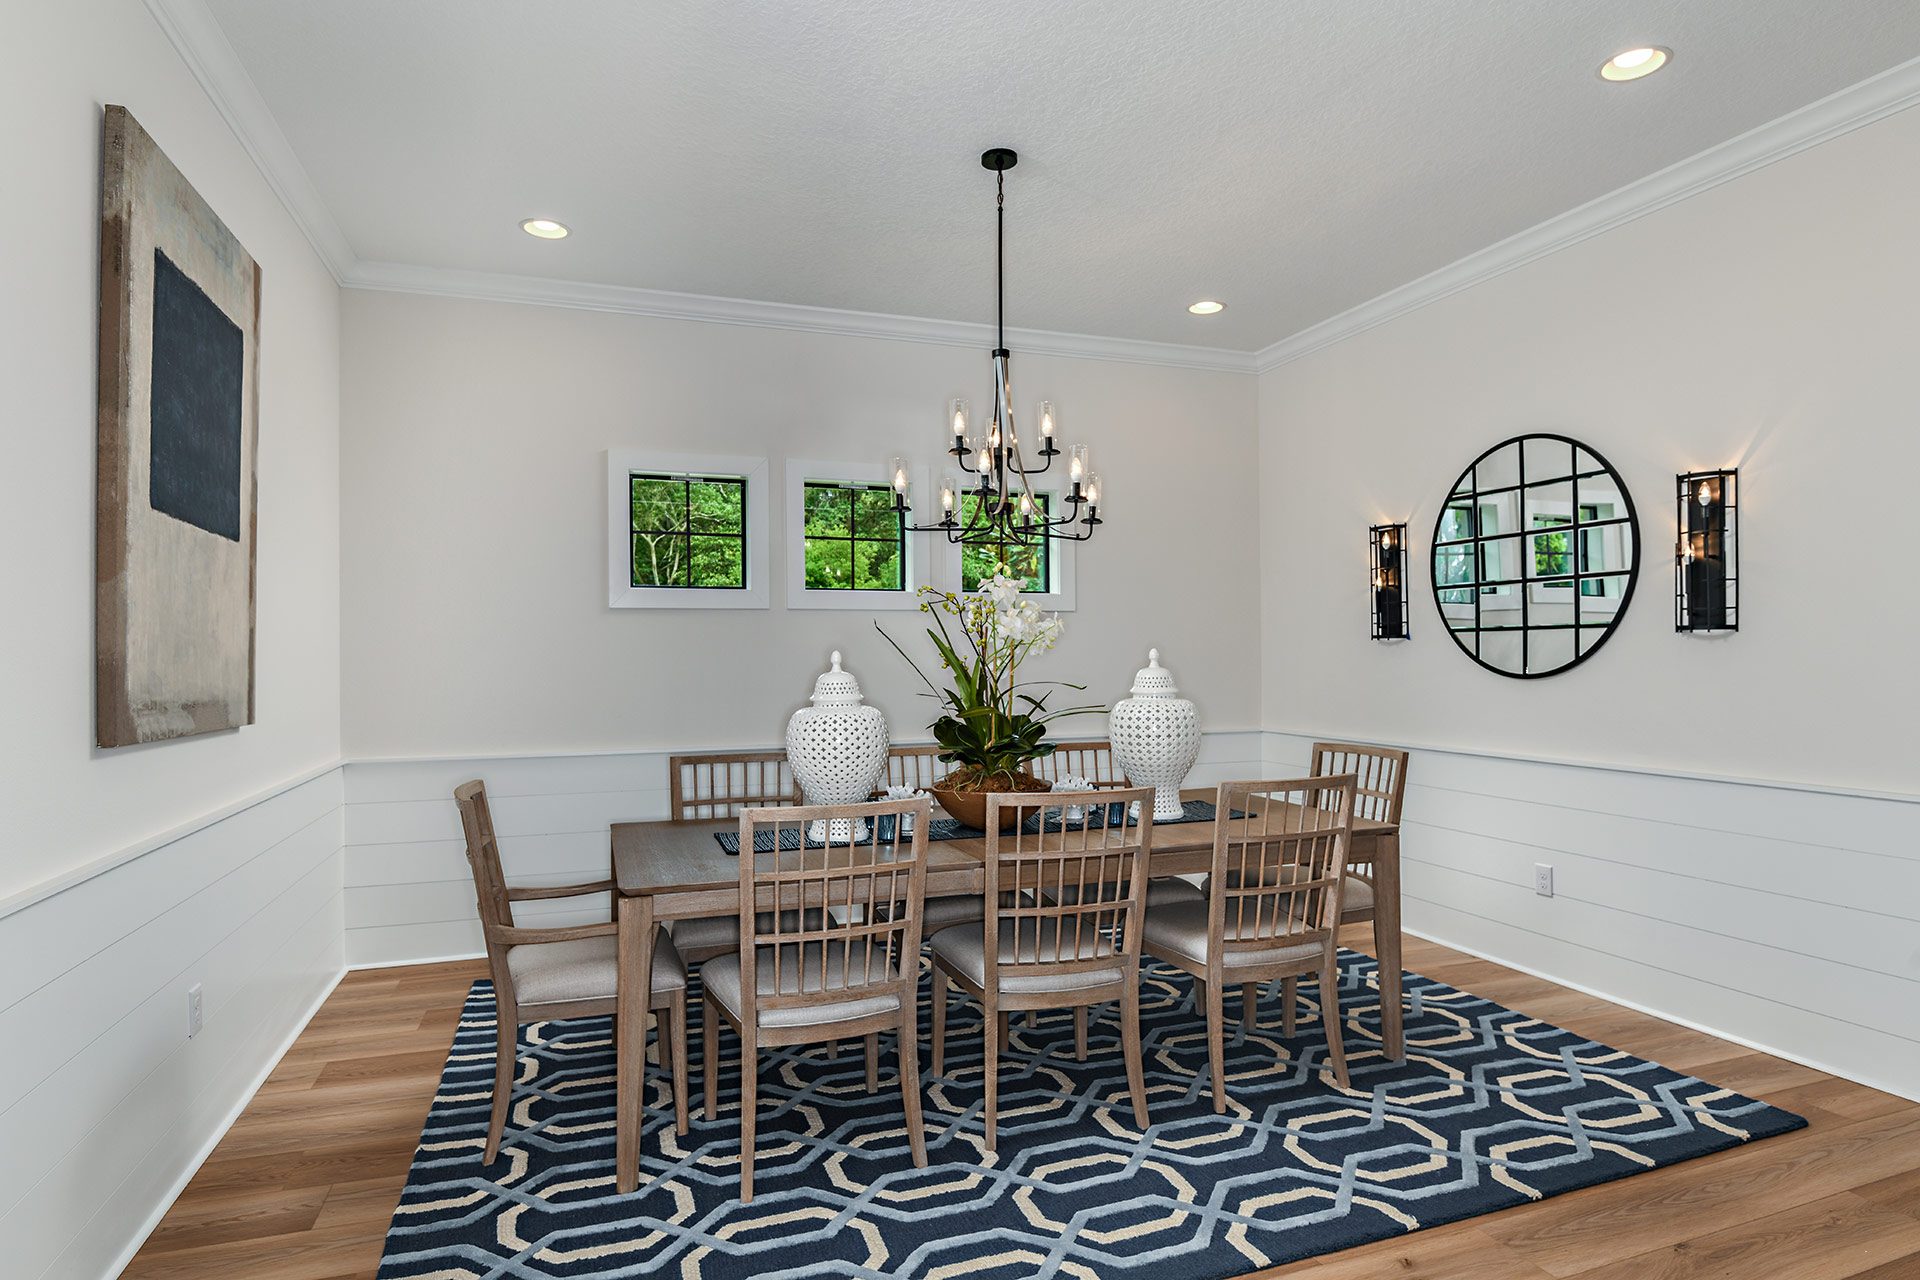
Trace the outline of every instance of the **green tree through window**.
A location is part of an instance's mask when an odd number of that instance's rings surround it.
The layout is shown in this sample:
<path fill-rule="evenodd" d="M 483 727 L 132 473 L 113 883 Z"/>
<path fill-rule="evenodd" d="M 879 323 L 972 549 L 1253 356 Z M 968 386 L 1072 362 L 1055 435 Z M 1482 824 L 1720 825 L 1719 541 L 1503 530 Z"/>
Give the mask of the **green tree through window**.
<path fill-rule="evenodd" d="M 1022 581 L 1024 592 L 1044 593 L 1051 590 L 1051 555 L 1043 536 L 1016 537 L 980 543 L 969 541 L 961 546 L 962 591 L 976 591 L 984 581 L 1003 569 L 1008 576 Z M 962 494 L 960 520 L 963 526 L 978 517 L 980 499 L 977 493 Z M 1034 493 L 1041 520 L 1049 513 L 1049 494 Z"/>
<path fill-rule="evenodd" d="M 904 519 L 894 506 L 892 490 L 884 485 L 873 486 L 809 481 L 804 486 L 803 550 L 806 588 L 812 590 L 906 591 Z"/>
<path fill-rule="evenodd" d="M 745 481 L 739 478 L 635 473 L 630 476 L 632 587 L 668 587 L 745 590 L 746 584 L 744 519 Z"/>

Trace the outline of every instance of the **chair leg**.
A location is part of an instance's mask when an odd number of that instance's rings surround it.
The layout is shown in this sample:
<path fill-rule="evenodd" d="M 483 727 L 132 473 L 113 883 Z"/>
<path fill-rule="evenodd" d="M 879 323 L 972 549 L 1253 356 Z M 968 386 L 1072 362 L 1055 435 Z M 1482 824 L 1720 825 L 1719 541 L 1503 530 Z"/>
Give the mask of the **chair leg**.
<path fill-rule="evenodd" d="M 740 1199 L 743 1204 L 751 1202 L 756 1132 L 757 1088 L 757 1046 L 743 1045 L 741 1085 L 741 1168 Z"/>
<path fill-rule="evenodd" d="M 663 1056 L 668 1052 L 667 1045 L 671 1040 L 671 1067 L 674 1095 L 676 1130 L 680 1136 L 685 1136 L 689 1129 L 687 1011 L 685 993 L 681 992 L 675 996 L 669 1012 L 669 1034 L 662 1038 Z"/>
<path fill-rule="evenodd" d="M 717 1119 L 717 1079 L 719 1023 L 721 1015 L 716 1003 L 709 997 L 705 1002 L 703 1010 L 703 1085 L 705 1116 L 708 1121 Z"/>
<path fill-rule="evenodd" d="M 927 1158 L 923 1127 L 921 1087 L 918 1068 L 917 1013 L 909 1009 L 903 1015 L 897 1037 L 900 1083 L 908 1135 L 915 1167 L 926 1168 Z"/>
<path fill-rule="evenodd" d="M 1004 1012 L 999 1015 L 999 1036 L 1000 1044 L 1010 1050 L 1011 1044 L 1011 1021 L 1009 1013 Z"/>
<path fill-rule="evenodd" d="M 1206 1017 L 1210 1070 L 1210 1089 L 1214 1112 L 1222 1115 L 1226 1108 L 1226 1092 L 1224 1074 L 1224 1049 L 1223 1022 L 1224 984 L 1208 983 L 1206 987 Z"/>
<path fill-rule="evenodd" d="M 1074 1038 L 1074 1050 L 1076 1062 L 1086 1062 L 1087 1051 L 1088 1007 L 1083 1005 L 1073 1008 Z"/>
<path fill-rule="evenodd" d="M 1287 977 L 1282 980 L 1282 1036 L 1291 1038 L 1296 1032 L 1296 1018 L 1298 998 L 1296 977 Z"/>
<path fill-rule="evenodd" d="M 1327 1039 L 1330 1060 L 1337 1084 L 1344 1090 L 1351 1085 L 1344 1046 L 1342 1022 L 1340 1015 L 1337 974 L 1337 952 L 1330 949 L 1320 975 L 1320 996 L 1322 1025 Z"/>
<path fill-rule="evenodd" d="M 870 1033 L 865 1038 L 865 1060 L 867 1089 L 870 1094 L 876 1092 L 878 1087 L 878 1061 L 879 1051 L 877 1034 Z"/>
<path fill-rule="evenodd" d="M 1136 1125 L 1143 1130 L 1149 1125 L 1143 1074 L 1143 1058 L 1139 1014 L 1140 999 L 1137 986 L 1123 994 L 1121 1011 L 1122 1023 L 1122 1049 Z"/>
<path fill-rule="evenodd" d="M 825 1056 L 830 1061 L 836 1061 L 839 1054 L 839 1040 L 831 1040 L 826 1043 Z"/>
<path fill-rule="evenodd" d="M 944 1076 L 947 1009 L 949 993 L 949 981 L 945 971 L 936 964 L 933 968 L 931 1022 L 932 1059 L 931 1064 L 932 1073 L 937 1077 Z"/>
<path fill-rule="evenodd" d="M 517 1009 L 496 1001 L 496 1058 L 491 1113 L 483 1163 L 491 1165 L 497 1157 L 511 1100 L 514 1078 L 517 1073 Z"/>
<path fill-rule="evenodd" d="M 984 1101 L 985 1147 L 990 1153 L 997 1150 L 997 1112 L 1000 1041 L 1007 1024 L 1007 1014 L 997 1014 L 989 1007 L 983 1020 L 985 1097 Z"/>
<path fill-rule="evenodd" d="M 1241 985 L 1241 1015 L 1240 1020 L 1244 1028 L 1251 1028 L 1257 1024 L 1258 1018 L 1259 984 L 1249 983 Z"/>

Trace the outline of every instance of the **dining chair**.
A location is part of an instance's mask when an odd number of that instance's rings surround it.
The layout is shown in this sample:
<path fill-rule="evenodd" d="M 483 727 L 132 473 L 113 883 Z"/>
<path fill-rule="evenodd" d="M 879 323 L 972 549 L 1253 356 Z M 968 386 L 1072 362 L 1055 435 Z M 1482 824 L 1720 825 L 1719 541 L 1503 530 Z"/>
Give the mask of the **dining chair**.
<path fill-rule="evenodd" d="M 782 750 L 673 756 L 669 761 L 672 820 L 680 823 L 738 817 L 747 808 L 798 805 L 803 799 Z M 738 919 L 731 914 L 675 920 L 668 927 L 686 963 L 693 967 L 711 958 L 732 953 L 739 946 Z"/>
<path fill-rule="evenodd" d="M 1357 781 L 1354 808 L 1355 819 L 1400 825 L 1408 757 L 1404 750 L 1362 744 L 1315 742 L 1312 746 L 1310 773 L 1317 778 L 1352 773 Z M 1342 924 L 1375 922 L 1375 954 L 1380 955 L 1375 901 L 1375 883 L 1371 861 L 1353 861 L 1350 853 L 1343 890 Z M 1293 1035 L 1297 1000 L 1297 978 L 1282 982 L 1283 1035 Z M 1242 1021 L 1249 1025 L 1257 1019 L 1258 986 L 1242 990 Z"/>
<path fill-rule="evenodd" d="M 947 771 L 938 756 L 945 749 L 936 744 L 907 744 L 890 746 L 881 787 L 911 787 L 922 791 L 930 787 Z M 984 913 L 980 894 L 950 894 L 931 897 L 925 901 L 922 923 L 923 937 L 930 937 L 941 929 L 962 923 L 980 920 Z M 884 790 L 875 790 L 874 799 L 884 795 Z"/>
<path fill-rule="evenodd" d="M 1239 984 L 1244 992 L 1268 981 L 1316 974 L 1320 983 L 1321 1017 L 1334 1076 L 1343 1089 L 1349 1082 L 1338 1004 L 1338 940 L 1346 853 L 1350 843 L 1356 779 L 1350 775 L 1292 780 L 1222 783 L 1218 790 L 1214 848 L 1205 901 L 1154 907 L 1146 912 L 1141 941 L 1144 952 L 1192 974 L 1205 1009 L 1214 1111 L 1224 1112 L 1227 1098 L 1223 1045 L 1223 999 L 1227 984 Z"/>
<path fill-rule="evenodd" d="M 1051 783 L 1066 777 L 1084 777 L 1096 788 L 1122 788 L 1129 785 L 1123 772 L 1114 761 L 1111 740 L 1075 740 L 1056 743 L 1054 752 L 1029 762 L 1028 769 L 1036 776 Z"/>
<path fill-rule="evenodd" d="M 740 942 L 736 952 L 702 964 L 705 1115 L 717 1118 L 718 1033 L 723 1018 L 741 1040 L 741 1202 L 752 1198 L 759 1051 L 763 1048 L 867 1037 L 867 1088 L 877 1090 L 877 1034 L 888 1030 L 897 1034 L 900 1087 L 914 1165 L 926 1166 L 917 1053 L 917 996 L 930 800 L 921 798 L 850 805 L 744 809 L 740 816 Z M 816 845 L 808 836 L 811 824 L 825 822 L 829 842 Z M 901 820 L 913 818 L 911 837 L 895 840 Z"/>
<path fill-rule="evenodd" d="M 1111 740 L 1078 740 L 1058 743 L 1054 752 L 1033 762 L 1031 767 L 1035 774 L 1050 782 L 1069 777 L 1085 777 L 1097 789 L 1123 788 L 1131 785 L 1114 759 Z M 1190 881 L 1177 877 L 1156 877 L 1149 880 L 1147 901 L 1149 906 L 1165 902 L 1202 899 L 1201 890 Z"/>
<path fill-rule="evenodd" d="M 944 1074 L 948 986 L 957 985 L 983 1007 L 986 1150 L 996 1151 L 999 1059 L 1013 1010 L 1075 1009 L 1075 1057 L 1085 1059 L 1085 1008 L 1114 1000 L 1121 1005 L 1122 1050 L 1136 1124 L 1144 1129 L 1148 1122 L 1141 1055 L 1138 972 L 1145 885 L 1153 834 L 1150 788 L 1091 792 L 996 794 L 989 799 L 984 872 L 986 913 L 980 925 L 957 925 L 933 935 L 932 1065 L 935 1075 Z M 1070 824 L 1063 820 L 1066 805 L 1124 805 L 1145 800 L 1138 823 Z M 1010 830 L 1002 831 L 1000 816 L 1009 809 L 1018 811 Z"/>
<path fill-rule="evenodd" d="M 519 1026 L 535 1022 L 615 1014 L 617 1005 L 617 929 L 613 922 L 531 929 L 514 923 L 512 903 L 606 893 L 615 888 L 612 878 L 588 883 L 533 887 L 509 887 L 504 880 L 498 844 L 484 783 L 474 779 L 455 789 L 496 1001 L 496 1044 L 492 1104 L 483 1163 L 494 1163 L 501 1143 L 516 1073 Z M 654 1013 L 661 1065 L 671 1070 L 677 1132 L 687 1133 L 686 970 L 670 938 L 661 931 L 656 940 L 649 1007 Z M 657 1015 L 667 1014 L 665 1027 Z"/>

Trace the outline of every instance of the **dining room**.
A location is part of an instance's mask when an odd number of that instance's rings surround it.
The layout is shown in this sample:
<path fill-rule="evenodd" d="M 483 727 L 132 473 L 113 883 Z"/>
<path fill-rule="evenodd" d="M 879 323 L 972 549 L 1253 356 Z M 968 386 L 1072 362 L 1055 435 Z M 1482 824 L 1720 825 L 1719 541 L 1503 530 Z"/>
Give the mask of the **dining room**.
<path fill-rule="evenodd" d="M 14 454 L 0 820 L 0 1275 L 35 1280 L 874 1277 L 1920 1280 L 1920 683 L 1899 476 L 1920 470 L 1911 369 L 1920 308 L 1920 10 L 1773 0 L 1528 4 L 810 6 L 77 0 L 9 7 L 0 61 L 12 201 L 0 202 L 0 410 Z"/>

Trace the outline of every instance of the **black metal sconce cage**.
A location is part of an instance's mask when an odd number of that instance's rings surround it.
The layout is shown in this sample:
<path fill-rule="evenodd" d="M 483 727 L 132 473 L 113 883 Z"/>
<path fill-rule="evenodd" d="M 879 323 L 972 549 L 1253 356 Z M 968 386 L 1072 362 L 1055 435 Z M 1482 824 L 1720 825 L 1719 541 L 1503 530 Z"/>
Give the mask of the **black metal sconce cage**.
<path fill-rule="evenodd" d="M 1676 514 L 1675 626 L 1677 632 L 1702 633 L 1738 631 L 1738 491 L 1737 468 L 1686 473 L 1677 477 Z"/>
<path fill-rule="evenodd" d="M 1410 623 L 1406 600 L 1407 572 L 1410 563 L 1406 524 L 1400 523 L 1370 526 L 1371 557 L 1372 638 L 1376 640 L 1410 639 Z"/>

